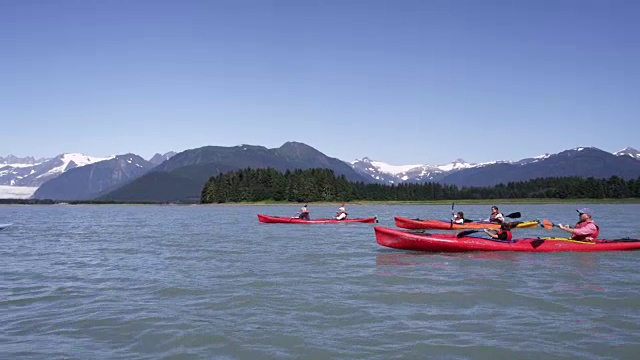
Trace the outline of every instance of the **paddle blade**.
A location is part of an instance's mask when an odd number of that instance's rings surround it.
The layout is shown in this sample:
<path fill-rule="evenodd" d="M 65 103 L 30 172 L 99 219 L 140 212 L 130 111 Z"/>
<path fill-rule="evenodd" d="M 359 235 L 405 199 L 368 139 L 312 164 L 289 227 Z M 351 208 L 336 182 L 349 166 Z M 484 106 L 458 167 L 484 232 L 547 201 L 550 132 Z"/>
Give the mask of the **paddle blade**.
<path fill-rule="evenodd" d="M 545 218 L 546 219 L 542 219 L 542 225 L 545 229 L 549 230 L 553 228 L 554 226 L 554 224 L 547 219 Z"/>
<path fill-rule="evenodd" d="M 519 212 L 513 212 L 515 213 L 511 213 L 505 216 L 505 217 L 512 218 L 519 218 L 521 217 L 521 213 Z"/>
<path fill-rule="evenodd" d="M 474 233 L 482 231 L 483 230 L 467 230 L 460 232 L 455 236 L 458 238 L 460 238 Z"/>

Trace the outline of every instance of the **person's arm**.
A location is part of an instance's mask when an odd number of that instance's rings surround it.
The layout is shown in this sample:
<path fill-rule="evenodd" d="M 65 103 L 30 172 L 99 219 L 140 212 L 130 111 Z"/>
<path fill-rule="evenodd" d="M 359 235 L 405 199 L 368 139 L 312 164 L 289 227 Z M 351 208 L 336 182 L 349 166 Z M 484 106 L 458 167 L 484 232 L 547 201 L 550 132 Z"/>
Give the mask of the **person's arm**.
<path fill-rule="evenodd" d="M 570 233 L 573 235 L 574 231 L 569 225 L 558 224 L 558 228 L 560 228 L 560 229 Z"/>
<path fill-rule="evenodd" d="M 498 233 L 493 230 L 489 229 L 484 229 L 484 232 L 491 237 L 491 238 L 496 239 L 498 238 L 497 234 Z"/>

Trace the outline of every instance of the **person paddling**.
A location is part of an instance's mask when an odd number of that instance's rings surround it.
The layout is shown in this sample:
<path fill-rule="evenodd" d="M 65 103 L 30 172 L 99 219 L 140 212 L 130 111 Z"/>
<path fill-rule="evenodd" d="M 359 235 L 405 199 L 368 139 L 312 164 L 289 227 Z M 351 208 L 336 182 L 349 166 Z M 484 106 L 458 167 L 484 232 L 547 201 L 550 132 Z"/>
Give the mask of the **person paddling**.
<path fill-rule="evenodd" d="M 337 220 L 343 220 L 347 218 L 348 214 L 346 211 L 344 206 L 341 206 L 334 217 Z"/>
<path fill-rule="evenodd" d="M 465 220 L 464 217 L 464 213 L 461 211 L 460 211 L 452 218 L 452 222 L 456 224 L 464 224 Z"/>
<path fill-rule="evenodd" d="M 491 214 L 488 220 L 489 222 L 494 223 L 498 223 L 500 224 L 504 222 L 504 216 L 499 210 L 497 206 L 492 206 L 491 209 Z"/>
<path fill-rule="evenodd" d="M 511 241 L 512 239 L 512 234 L 510 230 L 510 227 L 508 223 L 501 223 L 499 231 L 498 230 L 490 229 L 484 229 L 484 232 L 488 234 L 491 238 L 506 241 Z"/>
<path fill-rule="evenodd" d="M 588 208 L 583 208 L 575 210 L 579 213 L 579 220 L 573 228 L 568 225 L 558 224 L 559 228 L 572 234 L 570 238 L 574 240 L 591 242 L 595 242 L 599 234 L 600 229 L 595 223 L 592 218 L 593 214 L 592 210 Z"/>
<path fill-rule="evenodd" d="M 300 213 L 296 216 L 297 218 L 305 220 L 310 220 L 310 213 L 307 207 L 307 204 L 305 204 L 301 209 Z"/>

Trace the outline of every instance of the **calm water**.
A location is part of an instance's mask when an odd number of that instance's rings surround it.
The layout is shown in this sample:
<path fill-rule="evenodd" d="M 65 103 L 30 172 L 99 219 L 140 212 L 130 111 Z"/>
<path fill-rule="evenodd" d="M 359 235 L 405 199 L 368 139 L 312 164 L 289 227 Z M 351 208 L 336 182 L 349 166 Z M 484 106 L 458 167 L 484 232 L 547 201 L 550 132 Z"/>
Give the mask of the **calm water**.
<path fill-rule="evenodd" d="M 539 254 L 479 253 L 456 255 L 415 253 L 384 248 L 376 244 L 372 224 L 310 225 L 258 224 L 256 213 L 292 216 L 298 207 L 289 206 L 0 206 L 0 223 L 15 223 L 0 233 L 0 359 L 34 358 L 117 359 L 202 358 L 254 359 L 277 358 L 356 358 L 379 359 L 406 358 L 534 358 L 592 358 L 637 359 L 640 352 L 640 252 Z M 592 205 L 603 238 L 640 236 L 640 205 Z M 348 206 L 352 217 L 378 215 L 382 225 L 393 226 L 393 215 L 427 218 L 447 218 L 451 206 Z M 505 213 L 521 211 L 525 220 L 547 217 L 556 222 L 576 222 L 576 205 L 513 205 L 500 207 Z M 456 206 L 472 219 L 488 215 L 490 206 Z M 518 229 L 516 235 L 565 235 L 558 230 Z M 311 206 L 312 217 L 331 216 L 336 207 Z"/>

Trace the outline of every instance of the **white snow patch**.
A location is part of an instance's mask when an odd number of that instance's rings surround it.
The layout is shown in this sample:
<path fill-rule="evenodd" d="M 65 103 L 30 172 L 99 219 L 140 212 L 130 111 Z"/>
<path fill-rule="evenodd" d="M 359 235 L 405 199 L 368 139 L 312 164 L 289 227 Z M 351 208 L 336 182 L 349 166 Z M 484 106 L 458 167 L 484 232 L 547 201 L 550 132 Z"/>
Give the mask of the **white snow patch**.
<path fill-rule="evenodd" d="M 38 178 L 49 174 L 60 173 L 64 172 L 69 164 L 69 163 L 73 161 L 77 167 L 80 167 L 98 162 L 115 158 L 115 156 L 105 157 L 107 158 L 89 156 L 79 153 L 63 153 L 61 160 L 63 164 L 52 169 L 45 174 L 43 174 L 37 177 Z"/>
<path fill-rule="evenodd" d="M 455 161 L 449 164 L 436 166 L 438 167 L 437 168 L 443 171 L 450 171 L 454 170 L 470 168 L 474 167 L 474 165 L 469 163 Z"/>
<path fill-rule="evenodd" d="M 399 166 L 388 164 L 383 162 L 375 161 L 371 161 L 371 164 L 377 168 L 380 172 L 388 173 L 393 175 L 397 175 L 408 171 L 415 168 L 423 166 L 419 164 L 417 165 L 399 165 Z"/>
<path fill-rule="evenodd" d="M 476 165 L 477 167 L 491 165 L 499 163 L 503 163 L 506 161 L 489 161 L 491 162 L 487 162 L 479 163 Z"/>
<path fill-rule="evenodd" d="M 39 164 L 0 164 L 2 167 L 6 167 L 19 168 L 32 167 L 37 165 Z"/>
<path fill-rule="evenodd" d="M 18 199 L 27 199 L 32 196 L 37 189 L 37 187 L 26 187 L 14 186 L 0 185 L 0 198 L 7 199 L 7 198 Z"/>

